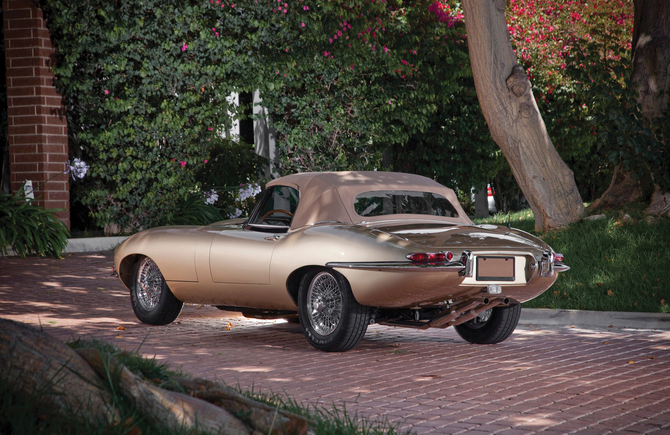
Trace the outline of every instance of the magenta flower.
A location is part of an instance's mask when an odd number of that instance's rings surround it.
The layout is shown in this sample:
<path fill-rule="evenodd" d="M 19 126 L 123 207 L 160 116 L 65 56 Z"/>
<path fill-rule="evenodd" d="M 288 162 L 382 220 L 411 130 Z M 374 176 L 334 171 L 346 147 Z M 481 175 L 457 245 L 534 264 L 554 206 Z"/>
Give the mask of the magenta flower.
<path fill-rule="evenodd" d="M 213 129 L 213 127 L 209 127 L 208 130 L 208 131 L 212 131 Z"/>
<path fill-rule="evenodd" d="M 185 42 L 181 48 L 181 49 L 184 53 L 188 48 L 188 46 Z"/>
<path fill-rule="evenodd" d="M 105 95 L 109 95 L 109 90 L 105 89 L 104 92 Z"/>
<path fill-rule="evenodd" d="M 401 62 L 405 65 L 409 64 L 408 63 L 406 60 L 402 60 L 401 58 Z"/>
<path fill-rule="evenodd" d="M 206 158 L 204 161 L 205 165 L 208 161 Z"/>
<path fill-rule="evenodd" d="M 180 164 L 182 168 L 185 167 L 187 163 L 185 162 L 187 161 L 180 161 Z"/>
<path fill-rule="evenodd" d="M 301 27 L 305 27 L 305 23 L 303 21 L 301 24 Z"/>
<path fill-rule="evenodd" d="M 304 11 L 309 10 L 309 7 L 307 6 L 303 6 L 303 10 L 306 10 Z"/>

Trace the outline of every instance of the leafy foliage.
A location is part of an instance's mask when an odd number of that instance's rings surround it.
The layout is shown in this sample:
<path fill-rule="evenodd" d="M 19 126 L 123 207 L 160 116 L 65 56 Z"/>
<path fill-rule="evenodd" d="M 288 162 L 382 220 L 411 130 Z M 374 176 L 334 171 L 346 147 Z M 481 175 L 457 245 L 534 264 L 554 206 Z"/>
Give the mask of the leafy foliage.
<path fill-rule="evenodd" d="M 67 228 L 58 218 L 56 213 L 63 210 L 55 209 L 47 210 L 40 206 L 32 204 L 30 200 L 25 200 L 25 183 L 15 194 L 9 194 L 0 191 L 0 252 L 6 255 L 9 247 L 21 258 L 33 253 L 42 256 L 48 255 L 58 259 L 67 245 L 69 233 Z"/>
<path fill-rule="evenodd" d="M 224 219 L 218 208 L 205 202 L 205 195 L 201 192 L 189 194 L 186 199 L 180 201 L 166 213 L 161 221 L 161 225 L 207 225 Z"/>
<path fill-rule="evenodd" d="M 409 157 L 424 154 L 423 162 L 411 170 L 450 182 L 484 184 L 498 165 L 488 163 L 500 158 L 483 125 L 472 91 L 466 108 L 457 100 L 472 88 L 461 15 L 445 4 L 426 0 L 377 2 L 358 0 L 346 3 L 309 0 L 296 4 L 243 1 L 238 4 L 205 0 L 181 2 L 122 0 L 116 2 L 56 0 L 42 3 L 57 52 L 55 85 L 67 100 L 83 159 L 91 164 L 88 179 L 78 193 L 99 226 L 113 222 L 126 231 L 159 224 L 172 205 L 213 184 L 204 162 L 212 160 L 210 144 L 219 137 L 219 126 L 228 126 L 233 118 L 240 118 L 242 109 L 231 106 L 226 98 L 233 92 L 258 90 L 273 121 L 282 158 L 283 172 L 379 168 L 383 151 L 389 152 L 399 167 Z M 465 158 L 472 151 L 457 138 L 459 130 L 468 131 L 475 141 L 476 153 L 488 159 L 485 165 Z M 446 170 L 434 163 L 445 159 L 451 160 Z"/>
<path fill-rule="evenodd" d="M 83 158 L 91 163 L 89 188 L 83 193 L 82 202 L 92 210 L 92 215 L 100 226 L 113 221 L 125 229 L 155 226 L 175 202 L 186 199 L 191 191 L 198 188 L 195 175 L 208 157 L 208 139 L 215 137 L 216 127 L 230 122 L 229 113 L 238 116 L 225 98 L 232 92 L 255 87 L 247 78 L 256 78 L 253 48 L 264 45 L 262 38 L 268 39 L 268 24 L 251 9 L 226 7 L 225 14 L 220 6 L 205 1 L 177 2 L 127 0 L 112 2 L 79 0 L 74 2 L 52 1 L 42 3 L 57 52 L 56 87 L 65 97 L 79 131 L 77 136 L 83 147 Z M 220 36 L 211 30 L 219 25 Z"/>

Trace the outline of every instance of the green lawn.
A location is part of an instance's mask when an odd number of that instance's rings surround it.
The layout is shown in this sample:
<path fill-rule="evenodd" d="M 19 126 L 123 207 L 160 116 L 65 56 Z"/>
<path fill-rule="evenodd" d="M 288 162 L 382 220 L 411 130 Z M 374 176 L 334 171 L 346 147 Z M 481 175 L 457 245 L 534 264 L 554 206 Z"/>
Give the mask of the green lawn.
<path fill-rule="evenodd" d="M 634 204 L 623 210 L 599 212 L 606 214 L 606 218 L 593 221 L 580 221 L 561 231 L 539 234 L 534 231 L 534 218 L 530 209 L 511 214 L 511 226 L 539 236 L 553 247 L 554 251 L 565 254 L 565 263 L 571 267 L 569 271 L 561 274 L 554 285 L 541 296 L 524 304 L 525 307 L 536 308 L 574 309 L 610 311 L 670 312 L 670 219 L 646 218 L 643 212 L 644 205 Z M 510 215 L 500 214 L 484 219 L 477 219 L 476 223 L 490 223 L 506 225 Z M 622 218 L 626 213 L 632 217 L 629 221 Z"/>

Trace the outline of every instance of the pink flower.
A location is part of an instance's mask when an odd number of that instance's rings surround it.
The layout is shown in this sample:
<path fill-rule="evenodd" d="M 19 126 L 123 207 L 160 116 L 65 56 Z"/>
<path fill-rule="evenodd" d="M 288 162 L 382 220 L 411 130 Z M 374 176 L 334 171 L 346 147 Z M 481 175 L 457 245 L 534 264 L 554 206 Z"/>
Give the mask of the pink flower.
<path fill-rule="evenodd" d="M 392 101 L 390 100 L 388 100 L 389 105 L 392 105 Z"/>
<path fill-rule="evenodd" d="M 213 129 L 213 127 L 209 127 L 208 130 L 208 131 L 212 131 Z"/>
<path fill-rule="evenodd" d="M 305 23 L 303 21 L 301 24 L 301 27 L 305 27 Z"/>
<path fill-rule="evenodd" d="M 284 14 L 288 12 L 287 11 L 285 8 L 283 11 Z"/>
<path fill-rule="evenodd" d="M 187 50 L 188 48 L 187 44 L 185 42 L 182 47 L 181 48 L 181 49 L 183 52 Z"/>
<path fill-rule="evenodd" d="M 231 4 L 231 7 L 234 8 L 235 6 L 235 4 Z"/>
<path fill-rule="evenodd" d="M 329 38 L 329 41 L 332 45 L 333 39 L 332 38 Z"/>
<path fill-rule="evenodd" d="M 109 95 L 109 90 L 105 89 L 104 92 L 105 95 Z"/>
<path fill-rule="evenodd" d="M 186 166 L 186 161 L 181 161 L 179 162 L 182 168 Z"/>
<path fill-rule="evenodd" d="M 303 6 L 303 10 L 306 10 L 304 11 L 309 10 L 309 7 L 307 6 Z"/>
<path fill-rule="evenodd" d="M 353 71 L 355 64 L 352 64 L 350 67 L 350 69 L 352 69 Z"/>
<path fill-rule="evenodd" d="M 406 60 L 402 60 L 401 58 L 401 62 L 405 65 L 409 64 L 408 63 Z"/>
<path fill-rule="evenodd" d="M 205 165 L 208 161 L 206 158 L 204 161 Z"/>

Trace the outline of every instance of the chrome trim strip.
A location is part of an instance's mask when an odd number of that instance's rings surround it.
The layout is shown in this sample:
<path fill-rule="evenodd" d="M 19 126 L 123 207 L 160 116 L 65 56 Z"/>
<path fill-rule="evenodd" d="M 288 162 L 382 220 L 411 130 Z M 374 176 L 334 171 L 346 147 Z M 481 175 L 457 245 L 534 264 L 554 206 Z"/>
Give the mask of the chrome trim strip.
<path fill-rule="evenodd" d="M 328 262 L 325 267 L 337 268 L 358 269 L 368 269 L 402 271 L 411 271 L 432 270 L 452 272 L 459 272 L 464 269 L 464 265 L 459 262 L 444 263 L 438 264 L 433 263 L 423 264 L 417 264 L 405 262 L 354 262 L 350 263 L 338 262 Z"/>
<path fill-rule="evenodd" d="M 557 272 L 564 272 L 570 270 L 570 267 L 562 263 L 554 263 L 554 271 Z"/>

